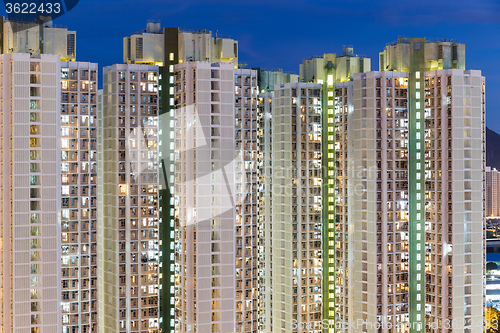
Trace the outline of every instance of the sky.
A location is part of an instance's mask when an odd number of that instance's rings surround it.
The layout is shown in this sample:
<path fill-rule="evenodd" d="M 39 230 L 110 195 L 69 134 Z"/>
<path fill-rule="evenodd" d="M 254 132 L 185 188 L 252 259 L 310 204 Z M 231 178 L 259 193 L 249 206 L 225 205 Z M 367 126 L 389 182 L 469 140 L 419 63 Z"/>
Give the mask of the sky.
<path fill-rule="evenodd" d="M 123 38 L 145 29 L 147 20 L 160 20 L 162 27 L 217 30 L 219 35 L 228 35 L 239 42 L 239 59 L 252 67 L 281 68 L 288 72 L 298 73 L 298 69 L 304 58 L 331 52 L 341 53 L 343 45 L 353 45 L 355 53 L 372 58 L 372 70 L 378 70 L 378 54 L 387 44 L 397 40 L 398 36 L 456 39 L 466 45 L 466 69 L 480 69 L 486 78 L 486 122 L 488 127 L 500 133 L 500 0 L 494 0 L 341 0 L 249 0 L 245 1 L 217 0 L 80 0 L 77 6 L 70 12 L 54 20 L 55 24 L 66 25 L 68 29 L 77 31 L 77 60 L 98 62 L 101 67 L 123 62 Z"/>

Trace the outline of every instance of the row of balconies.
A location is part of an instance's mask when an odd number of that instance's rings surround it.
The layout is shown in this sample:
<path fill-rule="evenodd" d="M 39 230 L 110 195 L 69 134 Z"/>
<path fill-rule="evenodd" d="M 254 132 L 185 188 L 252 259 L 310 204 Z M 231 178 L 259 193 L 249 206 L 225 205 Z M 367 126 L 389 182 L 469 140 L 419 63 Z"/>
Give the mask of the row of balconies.
<path fill-rule="evenodd" d="M 62 103 L 61 106 L 61 114 L 64 115 L 79 115 L 77 114 L 84 115 L 96 115 L 97 103 L 95 102 L 92 104 L 81 104 L 83 103 L 75 104 L 66 104 Z"/>
<path fill-rule="evenodd" d="M 90 248 L 90 253 L 93 254 L 97 253 L 97 246 L 96 242 L 91 244 L 82 244 L 78 245 L 74 244 L 73 245 L 69 244 L 63 244 L 61 248 L 62 248 L 62 253 L 63 255 L 74 254 L 88 254 Z M 85 251 L 82 247 L 81 251 L 79 248 L 81 246 L 85 246 Z"/>
<path fill-rule="evenodd" d="M 62 243 L 64 244 L 79 243 L 79 236 L 81 236 L 81 238 L 80 242 L 89 242 L 89 234 L 88 232 L 87 232 L 80 233 L 63 233 L 61 237 L 62 239 Z M 97 241 L 97 237 L 96 232 L 91 232 L 90 235 L 90 240 L 93 244 Z"/>
<path fill-rule="evenodd" d="M 72 232 L 77 231 L 75 232 L 82 231 L 95 231 L 96 229 L 96 225 L 95 221 L 92 221 L 89 228 L 89 221 L 68 221 L 64 220 L 61 224 L 62 227 L 62 231 L 68 232 Z"/>
<path fill-rule="evenodd" d="M 62 277 L 65 278 L 74 278 L 79 277 L 83 278 L 88 277 L 96 277 L 97 275 L 97 268 L 98 267 L 94 266 L 90 268 L 88 267 L 81 267 L 81 269 L 77 268 L 62 268 Z M 79 276 L 79 272 L 80 270 L 80 274 Z"/>
<path fill-rule="evenodd" d="M 73 220 L 75 220 L 79 218 L 79 216 L 78 212 L 81 211 L 80 218 L 83 219 L 96 219 L 97 217 L 97 209 L 95 208 L 88 209 L 71 209 L 70 212 L 69 216 L 65 217 L 66 216 L 61 217 L 62 221 Z M 91 221 L 92 225 L 96 223 L 96 221 Z M 95 227 L 91 227 L 92 230 L 95 230 Z M 89 211 L 90 209 L 90 213 L 89 215 Z"/>
<path fill-rule="evenodd" d="M 88 279 L 63 279 L 62 282 L 62 289 L 65 290 L 73 290 L 88 289 L 92 289 L 97 288 L 97 278 L 92 278 Z"/>
<path fill-rule="evenodd" d="M 243 76 L 244 77 L 237 75 L 235 78 L 235 85 L 242 86 L 250 86 L 257 87 L 257 78 L 255 77 L 251 77 L 247 75 Z"/>
<path fill-rule="evenodd" d="M 90 289 L 92 290 L 74 291 L 63 291 L 62 294 L 62 298 L 61 298 L 63 302 L 68 301 L 83 301 L 96 300 L 97 298 L 97 289 Z"/>
<path fill-rule="evenodd" d="M 89 261 L 89 256 L 81 256 L 81 264 L 82 266 L 86 266 L 90 265 L 95 266 L 97 265 L 97 257 L 94 255 L 92 255 Z M 64 268 L 79 267 L 80 265 L 78 256 L 77 258 L 66 264 L 62 264 L 63 269 Z"/>
<path fill-rule="evenodd" d="M 97 153 L 94 149 L 94 151 L 69 151 L 63 150 L 62 153 L 61 158 L 62 162 L 75 162 L 79 161 L 84 162 L 86 161 L 95 162 L 97 161 Z M 77 157 L 80 155 L 80 158 Z"/>
<path fill-rule="evenodd" d="M 75 173 L 81 174 L 85 173 L 89 174 L 89 176 L 95 175 L 97 172 L 97 162 L 90 163 L 82 162 L 84 163 L 72 162 L 67 165 L 68 169 L 66 171 L 63 167 L 62 174 L 72 174 L 70 173 L 77 174 Z M 79 166 L 80 164 L 80 168 L 79 170 Z"/>
<path fill-rule="evenodd" d="M 70 304 L 68 309 L 64 307 L 62 313 L 80 313 L 84 312 L 97 311 L 97 302 L 96 300 L 81 302 L 80 303 L 77 299 L 75 302 Z"/>
<path fill-rule="evenodd" d="M 61 204 L 62 208 L 84 208 L 97 207 L 96 204 L 96 198 L 92 197 L 90 200 L 84 201 L 79 205 L 80 200 L 77 198 L 67 197 L 63 197 L 61 200 Z"/>
<path fill-rule="evenodd" d="M 81 80 L 80 82 L 76 80 L 66 80 L 62 79 L 61 82 L 61 92 L 70 91 L 75 92 L 96 92 L 97 90 L 97 83 L 96 81 L 86 80 Z M 32 79 L 35 81 L 40 80 L 34 74 L 30 75 L 30 80 Z M 37 82 L 38 85 L 41 82 Z"/>

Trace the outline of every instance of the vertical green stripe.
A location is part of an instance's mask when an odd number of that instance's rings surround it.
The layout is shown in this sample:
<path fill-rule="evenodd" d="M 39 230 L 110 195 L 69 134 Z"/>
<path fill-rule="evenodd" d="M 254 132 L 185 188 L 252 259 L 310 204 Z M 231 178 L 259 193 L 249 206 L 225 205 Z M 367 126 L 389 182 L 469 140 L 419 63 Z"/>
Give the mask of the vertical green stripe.
<path fill-rule="evenodd" d="M 161 275 L 159 283 L 161 287 L 159 291 L 159 307 L 161 322 L 159 325 L 159 333 L 169 333 L 175 328 L 171 326 L 171 321 L 175 321 L 175 311 L 171 312 L 174 305 L 170 300 L 176 296 L 172 291 L 175 284 L 170 278 L 176 273 L 170 269 L 175 265 L 175 259 L 172 259 L 171 254 L 175 252 L 173 246 L 175 239 L 175 224 L 171 225 L 171 220 L 175 219 L 175 215 L 171 214 L 172 209 L 176 209 L 171 203 L 172 194 L 169 189 L 175 184 L 169 183 L 170 165 L 174 161 L 170 161 L 170 143 L 174 140 L 170 138 L 169 134 L 171 130 L 170 123 L 172 116 L 171 110 L 175 107 L 170 105 L 170 98 L 175 98 L 175 96 L 170 94 L 170 88 L 175 86 L 169 79 L 174 73 L 169 72 L 169 66 L 179 64 L 178 40 L 179 28 L 165 28 L 164 33 L 164 67 L 160 67 L 159 72 L 161 76 L 159 84 L 161 88 L 159 92 L 160 99 L 159 120 L 159 128 L 162 133 L 159 138 L 162 143 L 160 147 L 161 156 L 161 166 L 159 166 L 159 177 L 162 188 L 159 192 L 159 201 L 160 211 L 159 216 L 161 223 L 159 223 L 159 238 L 160 242 L 159 249 L 161 255 L 159 259 L 161 266 L 159 270 Z M 170 60 L 169 54 L 174 53 L 174 60 Z"/>
<path fill-rule="evenodd" d="M 323 243 L 322 252 L 323 281 L 322 285 L 323 291 L 323 321 L 327 320 L 331 328 L 334 325 L 335 315 L 330 316 L 330 311 L 336 314 L 335 305 L 335 297 L 330 298 L 331 293 L 335 295 L 335 246 L 330 247 L 330 240 L 335 244 L 335 199 L 330 203 L 330 197 L 335 198 L 335 182 L 329 185 L 329 179 L 335 179 L 335 150 L 328 147 L 329 144 L 335 144 L 335 131 L 329 131 L 329 127 L 334 129 L 335 125 L 335 116 L 334 105 L 328 105 L 329 98 L 334 101 L 335 91 L 335 59 L 333 57 L 330 68 L 325 60 L 325 76 L 323 80 L 322 91 L 322 192 L 323 202 L 322 213 L 323 217 L 322 238 Z M 333 92 L 333 97 L 328 97 L 328 91 Z M 328 139 L 328 135 L 333 135 L 333 141 Z M 324 332 L 329 332 L 329 328 L 324 328 Z M 329 152 L 333 154 L 333 157 L 328 157 Z M 333 189 L 333 193 L 329 194 L 329 189 Z M 328 253 L 331 248 L 333 250 L 333 254 Z M 330 171 L 333 171 L 333 176 L 329 176 Z M 329 115 L 329 109 L 334 110 Z M 332 79 L 328 81 L 330 74 Z M 330 302 L 333 302 L 333 306 L 330 306 Z M 329 162 L 333 163 L 330 168 Z M 333 278 L 330 282 L 330 276 Z M 329 285 L 333 285 L 332 289 Z M 330 225 L 334 226 L 331 229 Z M 332 237 L 329 236 L 332 232 Z"/>
<path fill-rule="evenodd" d="M 425 73 L 425 56 L 424 52 L 425 42 L 424 38 L 411 39 L 410 52 L 410 67 L 408 84 L 409 112 L 409 136 L 408 140 L 409 158 L 409 283 L 409 316 L 411 333 L 425 332 L 425 199 L 425 130 L 424 111 L 425 85 L 424 81 Z M 419 132 L 420 138 L 416 139 Z M 416 88 L 419 82 L 420 87 Z M 420 149 L 417 148 L 420 143 Z"/>

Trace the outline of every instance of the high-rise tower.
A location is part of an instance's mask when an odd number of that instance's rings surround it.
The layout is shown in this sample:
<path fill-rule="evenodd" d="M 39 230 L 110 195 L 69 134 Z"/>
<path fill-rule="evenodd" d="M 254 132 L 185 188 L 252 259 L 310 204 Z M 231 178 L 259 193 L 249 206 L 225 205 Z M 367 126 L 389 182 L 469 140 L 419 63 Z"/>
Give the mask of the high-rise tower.
<path fill-rule="evenodd" d="M 104 71 L 102 123 L 99 129 L 102 136 L 102 151 L 99 158 L 99 166 L 102 170 L 102 176 L 99 180 L 99 192 L 103 194 L 99 209 L 103 214 L 99 216 L 98 249 L 100 270 L 98 276 L 99 288 L 99 332 L 158 332 L 159 326 L 158 300 L 159 296 L 159 239 L 158 190 L 159 186 L 158 125 L 158 67 L 151 65 L 123 64 L 106 67 Z"/>
<path fill-rule="evenodd" d="M 181 91 L 175 83 L 175 65 L 188 62 L 203 61 L 231 63 L 236 67 L 238 50 L 236 41 L 228 38 L 212 37 L 211 32 L 206 30 L 198 31 L 181 31 L 177 28 L 166 28 L 161 35 L 163 58 L 163 67 L 160 67 L 160 101 L 159 134 L 160 178 L 160 246 L 160 283 L 162 287 L 160 291 L 160 329 L 171 333 L 175 324 L 175 314 L 171 309 L 174 303 L 175 293 L 174 271 L 175 215 L 175 181 L 175 154 L 174 111 L 179 102 L 176 98 L 176 93 Z M 147 55 L 152 50 L 148 48 L 144 50 Z"/>
<path fill-rule="evenodd" d="M 342 117 L 336 118 L 335 127 L 342 140 L 338 141 L 337 183 L 347 184 L 348 194 L 338 200 L 347 210 L 337 209 L 338 229 L 349 230 L 350 237 L 340 237 L 337 244 L 344 252 L 346 266 L 354 265 L 343 282 L 338 280 L 340 287 L 337 299 L 345 300 L 339 308 L 339 320 L 344 323 L 361 322 L 360 326 L 342 328 L 349 332 L 376 332 L 378 323 L 384 332 L 392 328 L 412 332 L 439 332 L 448 326 L 459 332 L 473 332 L 476 324 L 482 328 L 484 251 L 483 221 L 484 117 L 484 80 L 479 71 L 464 70 L 462 44 L 430 41 L 423 39 L 401 39 L 394 45 L 388 46 L 381 56 L 397 48 L 399 56 L 386 68 L 403 70 L 354 74 L 353 109 L 349 108 L 350 92 L 339 86 L 334 94 Z"/>
<path fill-rule="evenodd" d="M 61 106 L 60 110 L 61 126 L 61 220 L 62 242 L 61 246 L 62 314 L 63 333 L 77 332 L 97 332 L 97 190 L 97 64 L 84 62 L 62 62 L 59 76 L 61 89 Z"/>
<path fill-rule="evenodd" d="M 61 157 L 60 152 L 60 83 L 59 79 L 61 71 L 59 57 L 55 55 L 41 55 L 33 58 L 26 54 L 0 54 L 0 69 L 3 75 L 1 112 L 2 134 L 0 156 L 2 168 L 0 200 L 2 206 L 1 213 L 1 233 L 2 245 L 1 268 L 1 303 L 0 320 L 5 331 L 42 332 L 61 332 L 61 230 L 59 213 L 61 208 L 60 177 Z"/>
<path fill-rule="evenodd" d="M 348 248 L 341 245 L 341 241 L 354 236 L 344 225 L 349 219 L 342 215 L 348 211 L 347 193 L 350 187 L 341 178 L 347 176 L 347 172 L 338 172 L 337 168 L 347 166 L 343 160 L 347 155 L 347 145 L 342 143 L 343 136 L 336 123 L 345 121 L 342 128 L 347 128 L 347 119 L 345 115 L 352 110 L 353 77 L 356 73 L 370 71 L 371 59 L 354 54 L 352 46 L 344 46 L 342 55 L 327 53 L 320 57 L 312 57 L 300 65 L 300 77 L 302 81 L 316 82 L 322 85 L 322 111 L 321 115 L 322 129 L 321 135 L 322 165 L 322 232 L 321 236 L 323 256 L 322 285 L 323 294 L 322 327 L 325 331 L 332 332 L 336 324 L 334 320 L 343 318 L 339 313 L 339 309 L 348 307 L 348 299 L 340 296 L 349 276 L 349 271 L 353 270 L 354 263 L 344 252 Z"/>
<path fill-rule="evenodd" d="M 235 164 L 234 115 L 235 104 L 234 95 L 234 69 L 232 64 L 217 64 L 213 66 L 208 62 L 193 62 L 177 65 L 176 70 L 176 88 L 175 133 L 176 155 L 175 166 L 176 236 L 176 297 L 175 301 L 176 321 L 176 332 L 217 332 L 234 331 L 236 326 L 235 248 L 236 250 L 235 224 L 236 215 L 234 197 Z M 245 274 L 240 267 L 239 274 Z"/>
<path fill-rule="evenodd" d="M 487 217 L 494 216 L 499 216 L 499 212 L 498 207 L 499 209 L 500 198 L 498 190 L 499 189 L 498 184 L 498 171 L 494 168 L 486 167 L 485 172 L 485 208 Z"/>
<path fill-rule="evenodd" d="M 219 37 L 208 30 L 184 30 L 177 28 L 166 28 L 162 30 L 159 21 L 153 21 L 151 20 L 147 22 L 147 28 L 143 31 L 124 38 L 123 51 L 123 55 L 124 63 L 129 63 L 159 65 L 167 66 L 168 62 L 175 61 L 177 63 L 197 61 L 209 61 L 213 63 L 222 62 L 232 62 L 236 67 L 238 64 L 238 42 L 228 37 Z"/>
<path fill-rule="evenodd" d="M 184 332 L 193 329 L 205 332 L 257 332 L 257 295 L 258 291 L 257 250 L 257 157 L 257 71 L 235 68 L 229 63 L 190 62 L 176 66 L 176 163 L 175 168 L 176 240 L 179 244 L 176 248 L 176 317 L 179 321 L 175 331 Z"/>
<path fill-rule="evenodd" d="M 318 331 L 322 315 L 322 259 L 321 236 L 322 232 L 321 187 L 321 85 L 309 83 L 289 83 L 275 87 L 271 113 L 272 126 L 267 127 L 265 119 L 263 131 L 268 130 L 270 134 L 260 133 L 270 141 L 264 145 L 271 148 L 271 153 L 261 147 L 263 161 L 261 165 L 265 171 L 262 176 L 271 178 L 264 183 L 272 192 L 272 208 L 267 206 L 269 202 L 260 208 L 262 214 L 260 230 L 265 239 L 259 241 L 265 264 L 260 276 L 265 276 L 261 290 L 260 305 L 266 317 L 260 324 L 260 330 L 264 332 L 292 332 L 297 330 L 306 329 Z M 270 192 L 265 192 L 263 197 L 270 197 Z"/>

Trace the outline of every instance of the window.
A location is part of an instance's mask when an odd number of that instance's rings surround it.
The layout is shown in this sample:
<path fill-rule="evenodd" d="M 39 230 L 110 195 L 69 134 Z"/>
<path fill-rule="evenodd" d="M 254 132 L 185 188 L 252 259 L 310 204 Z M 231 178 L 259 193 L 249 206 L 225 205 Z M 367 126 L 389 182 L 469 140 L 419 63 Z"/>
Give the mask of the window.
<path fill-rule="evenodd" d="M 36 112 L 30 112 L 30 122 L 38 122 L 42 121 L 40 119 L 40 113 Z M 62 117 L 64 117 L 63 115 Z"/>

